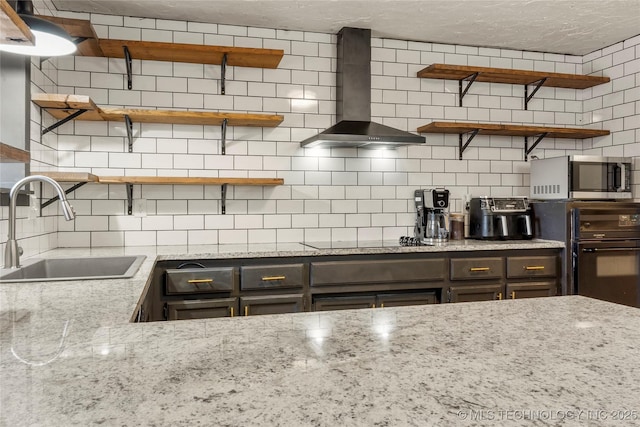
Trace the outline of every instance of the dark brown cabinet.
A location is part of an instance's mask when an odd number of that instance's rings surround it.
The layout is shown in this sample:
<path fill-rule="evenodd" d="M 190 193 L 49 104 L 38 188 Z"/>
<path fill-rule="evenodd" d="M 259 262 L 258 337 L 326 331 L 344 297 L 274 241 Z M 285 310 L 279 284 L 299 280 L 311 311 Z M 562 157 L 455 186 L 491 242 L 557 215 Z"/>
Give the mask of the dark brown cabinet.
<path fill-rule="evenodd" d="M 461 302 L 484 301 L 502 299 L 503 297 L 504 285 L 500 283 L 495 284 L 477 284 L 471 285 L 451 286 L 448 291 L 448 302 Z"/>
<path fill-rule="evenodd" d="M 311 271 L 311 287 L 325 286 L 364 285 L 395 283 L 426 282 L 444 280 L 445 276 L 445 258 L 436 259 L 379 260 L 371 261 L 366 260 L 350 261 L 318 262 L 312 262 L 310 267 Z"/>
<path fill-rule="evenodd" d="M 166 271 L 166 295 L 185 294 L 209 293 L 224 292 L 232 292 L 235 282 L 235 269 L 231 267 L 223 268 L 200 268 L 178 269 L 170 269 Z"/>
<path fill-rule="evenodd" d="M 240 316 L 367 308 L 381 308 L 439 303 L 478 301 L 553 296 L 557 293 L 560 256 L 561 249 L 550 249 L 423 252 L 379 253 L 343 255 L 304 255 L 288 257 L 190 260 L 186 269 L 184 260 L 162 260 L 157 263 L 145 293 L 132 317 L 134 321 L 175 320 L 230 316 Z"/>
<path fill-rule="evenodd" d="M 508 283 L 506 286 L 506 290 L 505 297 L 511 299 L 555 296 L 557 284 L 555 281 L 547 281 L 543 282 L 515 283 Z"/>
<path fill-rule="evenodd" d="M 307 283 L 306 276 L 306 270 L 304 264 L 289 264 L 285 265 L 261 266 L 245 266 L 240 268 L 240 288 L 243 290 L 258 290 L 269 289 L 292 288 L 301 288 Z"/>
<path fill-rule="evenodd" d="M 304 298 L 302 294 L 285 294 L 287 295 L 267 296 L 249 296 L 240 298 L 240 306 L 241 314 L 245 316 L 256 315 L 275 314 L 292 313 L 305 311 L 304 302 Z"/>
<path fill-rule="evenodd" d="M 166 320 L 181 320 L 226 317 L 232 317 L 237 314 L 237 298 L 220 298 L 218 299 L 196 300 L 171 301 L 166 304 Z"/>
<path fill-rule="evenodd" d="M 436 292 L 409 292 L 405 293 L 383 294 L 376 295 L 376 306 L 381 308 L 390 307 L 405 306 L 416 305 L 433 304 L 437 303 L 437 297 Z"/>
<path fill-rule="evenodd" d="M 376 296 L 340 296 L 338 297 L 319 297 L 314 299 L 313 308 L 314 311 L 341 310 L 351 309 L 374 308 L 376 307 Z"/>

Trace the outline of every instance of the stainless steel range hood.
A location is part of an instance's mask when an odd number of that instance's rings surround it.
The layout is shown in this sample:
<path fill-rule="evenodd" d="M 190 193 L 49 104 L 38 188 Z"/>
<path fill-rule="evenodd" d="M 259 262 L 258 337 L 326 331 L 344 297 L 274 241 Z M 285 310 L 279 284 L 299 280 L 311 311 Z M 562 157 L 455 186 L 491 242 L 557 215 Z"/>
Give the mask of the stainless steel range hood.
<path fill-rule="evenodd" d="M 302 147 L 353 147 L 372 148 L 393 147 L 401 145 L 422 144 L 426 142 L 424 137 L 376 123 L 371 121 L 371 30 L 345 27 L 338 32 L 337 55 L 337 106 L 336 111 L 338 123 L 317 135 L 300 142 Z"/>

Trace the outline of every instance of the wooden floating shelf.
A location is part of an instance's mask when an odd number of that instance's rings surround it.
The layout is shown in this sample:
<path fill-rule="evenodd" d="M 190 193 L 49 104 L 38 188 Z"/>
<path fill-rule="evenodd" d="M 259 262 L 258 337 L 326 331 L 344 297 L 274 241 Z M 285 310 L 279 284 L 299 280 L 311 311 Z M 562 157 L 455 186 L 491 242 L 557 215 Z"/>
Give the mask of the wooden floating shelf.
<path fill-rule="evenodd" d="M 99 181 L 98 176 L 94 175 L 90 173 L 80 172 L 63 172 L 41 171 L 43 172 L 34 171 L 31 175 L 41 175 L 46 176 L 53 179 L 58 182 L 83 182 L 87 183 L 89 182 L 93 182 L 97 183 Z"/>
<path fill-rule="evenodd" d="M 125 45 L 133 59 L 222 65 L 224 54 L 228 57 L 226 64 L 230 66 L 265 68 L 277 68 L 284 54 L 284 50 L 278 49 L 246 48 L 240 47 L 218 46 L 172 43 L 107 39 L 98 39 L 92 27 L 90 21 L 46 16 L 38 16 L 64 27 L 67 32 L 73 37 L 82 37 L 87 39 L 79 45 L 78 54 L 84 56 L 97 56 L 102 57 L 125 58 L 124 49 Z M 91 45 L 89 49 L 80 48 L 86 44 Z"/>
<path fill-rule="evenodd" d="M 0 163 L 30 163 L 30 152 L 20 149 L 14 147 L 0 142 Z"/>
<path fill-rule="evenodd" d="M 478 74 L 474 81 L 483 82 L 496 83 L 519 84 L 527 85 L 535 83 L 543 79 L 546 79 L 542 86 L 551 87 L 582 89 L 591 87 L 609 82 L 611 78 L 605 77 L 571 74 L 544 72 L 498 68 L 452 65 L 442 64 L 433 64 L 416 73 L 418 77 L 423 78 L 445 79 L 450 80 L 464 80 L 469 78 L 476 73 Z"/>
<path fill-rule="evenodd" d="M 611 133 L 607 130 L 588 129 L 578 128 L 567 128 L 536 126 L 515 125 L 503 124 L 471 123 L 460 122 L 433 122 L 418 128 L 418 133 L 438 133 L 457 134 L 473 132 L 474 130 L 478 130 L 478 134 L 483 135 L 522 136 L 534 136 L 544 134 L 548 137 L 553 138 L 559 138 L 582 139 L 608 135 Z"/>
<path fill-rule="evenodd" d="M 86 20 L 38 15 L 37 17 L 51 22 L 62 27 L 71 37 L 75 38 L 86 39 L 77 45 L 77 50 L 75 55 L 80 56 L 91 56 L 100 57 L 104 56 L 98 44 L 98 38 L 90 22 Z"/>
<path fill-rule="evenodd" d="M 169 177 L 147 176 L 99 176 L 98 182 L 104 184 L 144 184 L 167 185 L 225 185 L 264 186 L 274 186 L 284 184 L 284 180 L 280 178 L 228 178 L 206 177 Z"/>
<path fill-rule="evenodd" d="M 0 0 L 0 44 L 12 45 L 33 46 L 35 38 L 29 27 L 25 23 L 6 0 Z"/>
<path fill-rule="evenodd" d="M 520 84 L 524 86 L 524 110 L 528 110 L 528 105 L 533 97 L 542 86 L 578 89 L 582 89 L 609 82 L 609 78 L 605 77 L 521 70 L 441 64 L 433 64 L 416 73 L 419 78 L 428 78 L 454 80 L 458 80 L 459 106 L 463 107 L 463 99 L 475 81 L 495 83 Z M 529 85 L 533 86 L 529 93 Z M 467 83 L 463 88 L 463 82 Z"/>
<path fill-rule="evenodd" d="M 273 127 L 278 126 L 284 119 L 282 115 L 268 114 L 234 113 L 174 110 L 150 110 L 138 109 L 104 108 L 96 106 L 88 96 L 78 95 L 48 94 L 34 94 L 32 100 L 35 104 L 45 109 L 54 117 L 61 120 L 66 119 L 79 110 L 88 110 L 75 118 L 79 120 L 100 121 L 125 121 L 125 116 L 129 116 L 131 121 L 142 123 L 157 123 L 203 125 L 221 125 L 226 118 L 228 126 L 242 126 Z"/>
<path fill-rule="evenodd" d="M 138 41 L 99 39 L 98 43 L 104 57 L 125 58 L 123 47 L 127 47 L 133 59 L 192 63 L 222 65 L 223 55 L 227 54 L 227 65 L 234 66 L 262 68 L 277 68 L 284 54 L 284 50 L 217 46 Z"/>
<path fill-rule="evenodd" d="M 608 130 L 603 130 L 579 128 L 566 128 L 534 126 L 460 122 L 432 122 L 417 129 L 419 133 L 459 134 L 459 159 L 462 159 L 462 154 L 476 135 L 520 136 L 525 138 L 524 151 L 524 160 L 528 161 L 528 156 L 535 147 L 546 137 L 554 138 L 583 139 L 604 136 L 611 134 Z M 528 141 L 528 137 L 536 137 L 536 140 L 530 147 Z M 470 134 L 466 142 L 463 141 L 463 134 Z"/>
<path fill-rule="evenodd" d="M 125 184 L 127 188 L 128 214 L 132 216 L 133 210 L 133 184 L 152 185 L 221 185 L 221 213 L 226 214 L 226 197 L 228 185 L 247 186 L 275 186 L 284 184 L 284 179 L 280 178 L 248 178 L 230 177 L 226 178 L 214 177 L 185 177 L 155 176 L 97 176 L 90 173 L 78 172 L 37 172 L 31 175 L 42 175 L 47 176 L 59 182 L 73 182 L 76 184 L 64 192 L 68 194 L 74 191 L 87 183 L 108 184 Z M 58 199 L 57 196 L 41 204 L 41 208 L 46 207 Z"/>

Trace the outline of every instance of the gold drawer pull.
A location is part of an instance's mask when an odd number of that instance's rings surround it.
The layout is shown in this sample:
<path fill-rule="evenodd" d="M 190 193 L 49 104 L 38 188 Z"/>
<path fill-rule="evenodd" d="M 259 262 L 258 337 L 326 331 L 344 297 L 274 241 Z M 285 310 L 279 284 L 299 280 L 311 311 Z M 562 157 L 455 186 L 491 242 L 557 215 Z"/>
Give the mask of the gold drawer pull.
<path fill-rule="evenodd" d="M 282 275 L 280 276 L 264 276 L 260 279 L 263 281 L 274 281 L 285 280 L 286 278 L 286 276 Z"/>
<path fill-rule="evenodd" d="M 515 291 L 512 291 L 511 294 L 511 299 L 516 299 L 516 295 Z"/>
<path fill-rule="evenodd" d="M 248 305 L 244 307 L 244 315 L 247 316 L 249 315 L 249 307 Z"/>
<path fill-rule="evenodd" d="M 490 267 L 473 267 L 469 269 L 471 270 L 469 271 L 474 272 L 489 271 L 490 269 Z"/>
<path fill-rule="evenodd" d="M 372 304 L 372 308 L 376 308 L 376 304 L 374 304 L 376 303 Z"/>
<path fill-rule="evenodd" d="M 384 303 L 381 303 L 380 306 L 380 308 L 384 308 Z"/>
<path fill-rule="evenodd" d="M 499 300 L 502 300 L 503 295 L 502 292 L 499 292 L 497 296 L 498 301 Z"/>
<path fill-rule="evenodd" d="M 233 307 L 229 307 L 230 309 L 230 317 L 234 317 L 234 309 Z"/>
<path fill-rule="evenodd" d="M 213 283 L 214 281 L 214 280 L 210 278 L 208 279 L 190 279 L 186 282 L 194 284 L 201 283 Z"/>
<path fill-rule="evenodd" d="M 544 270 L 545 268 L 545 266 L 524 266 L 524 270 L 529 271 L 540 270 Z"/>

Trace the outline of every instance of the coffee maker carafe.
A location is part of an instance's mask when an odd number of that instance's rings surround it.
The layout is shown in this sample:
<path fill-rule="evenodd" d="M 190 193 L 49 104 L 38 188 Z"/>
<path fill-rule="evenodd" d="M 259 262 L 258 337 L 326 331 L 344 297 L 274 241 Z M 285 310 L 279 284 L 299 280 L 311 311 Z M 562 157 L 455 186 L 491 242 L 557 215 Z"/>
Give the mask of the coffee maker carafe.
<path fill-rule="evenodd" d="M 530 239 L 533 238 L 533 232 L 531 220 L 531 211 L 527 197 L 480 197 L 471 199 L 469 204 L 470 224 L 469 237 L 474 239 L 499 240 Z"/>
<path fill-rule="evenodd" d="M 415 190 L 414 194 L 414 198 L 416 209 L 416 221 L 414 231 L 414 236 L 423 244 L 432 244 L 447 241 L 449 237 L 448 222 L 449 210 L 449 191 L 443 188 L 437 188 L 435 189 L 423 189 Z"/>

